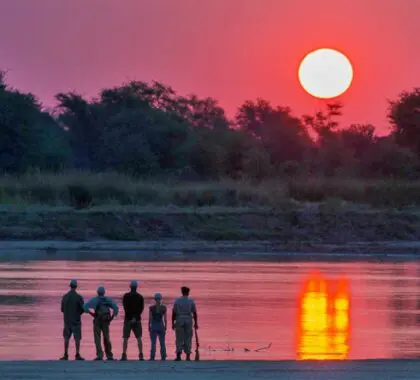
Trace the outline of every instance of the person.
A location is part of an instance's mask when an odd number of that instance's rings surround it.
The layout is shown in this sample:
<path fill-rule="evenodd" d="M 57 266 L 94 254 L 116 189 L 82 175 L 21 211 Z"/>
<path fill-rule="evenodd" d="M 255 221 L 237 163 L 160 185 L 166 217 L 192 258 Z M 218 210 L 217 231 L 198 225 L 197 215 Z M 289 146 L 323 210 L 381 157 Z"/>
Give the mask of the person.
<path fill-rule="evenodd" d="M 70 280 L 70 291 L 65 294 L 62 298 L 61 305 L 61 312 L 63 313 L 64 323 L 63 335 L 64 341 L 64 356 L 59 360 L 68 360 L 68 354 L 69 344 L 72 334 L 75 341 L 76 351 L 75 360 L 85 360 L 80 354 L 80 345 L 82 337 L 81 324 L 81 316 L 84 312 L 83 308 L 84 300 L 82 296 L 76 291 L 78 285 L 76 280 Z"/>
<path fill-rule="evenodd" d="M 167 310 L 166 306 L 162 304 L 162 296 L 159 292 L 154 295 L 155 305 L 150 306 L 149 311 L 149 329 L 151 341 L 151 345 L 150 360 L 153 361 L 155 360 L 157 338 L 159 337 L 160 348 L 161 358 L 162 361 L 166 360 L 166 350 L 165 337 L 167 329 Z"/>
<path fill-rule="evenodd" d="M 189 296 L 191 290 L 187 287 L 183 286 L 181 289 L 182 297 L 178 298 L 174 303 L 172 315 L 172 327 L 176 335 L 176 361 L 180 361 L 182 352 L 183 350 L 186 355 L 186 360 L 190 361 L 193 331 L 193 318 L 194 320 L 194 328 L 198 330 L 198 318 L 196 304 Z"/>
<path fill-rule="evenodd" d="M 130 284 L 130 292 L 125 293 L 123 297 L 123 304 L 125 315 L 123 329 L 123 351 L 121 359 L 123 361 L 127 360 L 127 355 L 128 341 L 132 331 L 137 339 L 139 356 L 139 360 L 144 361 L 142 339 L 142 329 L 141 318 L 144 308 L 144 299 L 142 295 L 137 292 L 138 284 L 134 279 Z"/>
<path fill-rule="evenodd" d="M 110 338 L 110 324 L 114 318 L 118 315 L 119 309 L 116 303 L 110 298 L 105 296 L 105 288 L 101 285 L 97 290 L 97 297 L 92 298 L 91 300 L 84 305 L 84 310 L 94 317 L 93 322 L 94 340 L 96 348 L 96 356 L 95 360 L 103 360 L 103 350 L 101 344 L 101 334 L 103 335 L 104 347 L 107 360 L 113 360 L 112 346 Z M 110 311 L 112 308 L 112 316 Z M 90 311 L 91 309 L 95 312 Z"/>

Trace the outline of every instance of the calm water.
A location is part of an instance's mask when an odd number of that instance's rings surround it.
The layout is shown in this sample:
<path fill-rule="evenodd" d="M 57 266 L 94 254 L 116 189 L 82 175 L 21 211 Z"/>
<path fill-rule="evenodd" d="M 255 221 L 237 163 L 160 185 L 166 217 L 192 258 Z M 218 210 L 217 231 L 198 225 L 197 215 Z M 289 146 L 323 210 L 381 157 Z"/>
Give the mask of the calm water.
<path fill-rule="evenodd" d="M 100 284 L 105 284 L 108 294 L 121 305 L 122 294 L 127 290 L 129 279 L 141 280 L 141 291 L 149 306 L 154 291 L 163 293 L 167 305 L 171 306 L 180 286 L 185 284 L 190 286 L 199 309 L 201 352 L 202 359 L 229 359 L 233 360 L 254 359 L 270 360 L 287 359 L 355 359 L 420 357 L 420 264 L 416 263 L 294 263 L 275 264 L 265 263 L 166 263 L 52 261 L 48 262 L 0 263 L 0 359 L 55 359 L 62 355 L 62 317 L 60 311 L 61 296 L 66 292 L 69 278 L 76 278 L 80 280 L 79 292 L 87 299 L 95 295 L 95 289 Z M 82 352 L 85 358 L 94 358 L 94 350 L 91 317 L 84 314 Z M 122 314 L 112 323 L 111 332 L 115 357 L 121 355 Z M 174 350 L 174 333 L 169 331 L 167 337 L 168 351 L 171 356 Z M 134 339 L 129 345 L 129 357 L 135 358 L 137 354 Z M 147 334 L 144 338 L 146 352 L 150 349 Z M 258 350 L 271 344 L 270 348 Z M 143 327 L 147 326 L 144 318 Z"/>

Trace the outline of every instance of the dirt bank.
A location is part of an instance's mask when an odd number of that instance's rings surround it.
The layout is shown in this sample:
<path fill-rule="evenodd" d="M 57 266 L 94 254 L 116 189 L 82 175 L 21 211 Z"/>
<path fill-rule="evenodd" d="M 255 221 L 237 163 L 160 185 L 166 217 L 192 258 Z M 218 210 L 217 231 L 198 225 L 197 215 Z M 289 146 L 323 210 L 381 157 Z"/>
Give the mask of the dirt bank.
<path fill-rule="evenodd" d="M 264 240 L 280 242 L 284 244 L 340 244 L 353 242 L 400 241 L 420 241 L 420 211 L 354 210 L 341 210 L 330 212 L 317 208 L 307 208 L 285 211 L 226 209 L 164 209 L 156 211 L 139 210 L 109 211 L 98 210 L 76 211 L 69 209 L 46 209 L 2 210 L 0 214 L 0 240 L 57 240 L 80 241 L 103 240 L 142 241 L 165 240 L 204 240 L 213 241 L 222 240 L 237 241 Z"/>
<path fill-rule="evenodd" d="M 92 379 L 96 378 L 117 380 L 122 379 L 126 380 L 137 379 L 170 380 L 185 379 L 216 380 L 245 380 L 249 379 L 302 380 L 320 379 L 335 380 L 369 380 L 373 378 L 384 380 L 393 379 L 420 379 L 420 363 L 416 361 L 393 361 L 318 362 L 199 362 L 183 363 L 165 362 L 141 362 L 129 361 L 124 363 L 118 362 L 102 362 L 98 363 L 88 362 L 79 363 L 75 362 L 0 362 L 0 369 L 3 379 L 18 380 L 52 379 L 56 380 L 79 379 Z"/>

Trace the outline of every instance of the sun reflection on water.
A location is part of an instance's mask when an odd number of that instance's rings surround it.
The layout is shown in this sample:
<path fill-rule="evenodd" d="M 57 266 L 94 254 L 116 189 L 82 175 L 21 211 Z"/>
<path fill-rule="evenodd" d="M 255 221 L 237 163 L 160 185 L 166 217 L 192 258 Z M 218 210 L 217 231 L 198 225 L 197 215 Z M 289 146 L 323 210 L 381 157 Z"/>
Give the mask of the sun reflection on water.
<path fill-rule="evenodd" d="M 340 279 L 336 281 L 327 279 L 319 274 L 312 274 L 303 286 L 303 290 L 299 298 L 298 317 L 298 344 L 297 355 L 299 360 L 343 360 L 348 358 L 350 346 L 349 342 L 350 334 L 350 298 L 348 281 L 344 279 Z"/>

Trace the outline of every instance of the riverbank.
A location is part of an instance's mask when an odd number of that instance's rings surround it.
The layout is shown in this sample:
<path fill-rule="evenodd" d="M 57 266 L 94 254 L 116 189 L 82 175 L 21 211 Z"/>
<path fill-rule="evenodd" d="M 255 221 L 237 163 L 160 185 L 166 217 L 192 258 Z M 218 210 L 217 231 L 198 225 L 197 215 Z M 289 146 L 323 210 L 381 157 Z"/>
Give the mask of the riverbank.
<path fill-rule="evenodd" d="M 95 363 L 91 362 L 52 362 L 48 361 L 38 362 L 0 362 L 0 371 L 4 379 L 15 380 L 22 380 L 51 379 L 57 380 L 74 379 L 91 379 L 96 378 L 117 380 L 122 379 L 127 380 L 140 378 L 144 380 L 152 379 L 171 380 L 183 379 L 220 380 L 274 379 L 301 380 L 322 379 L 333 380 L 337 379 L 368 380 L 375 378 L 384 380 L 391 379 L 420 379 L 420 361 L 393 360 L 377 361 L 316 362 L 193 362 L 189 363 L 159 362 L 154 363 L 129 361 L 124 363 L 116 362 Z"/>
<path fill-rule="evenodd" d="M 286 244 L 274 241 L 193 241 L 183 240 L 131 241 L 89 241 L 81 242 L 71 241 L 46 240 L 42 241 L 3 241 L 0 247 L 0 261 L 67 260 L 81 260 L 144 261 L 163 261 L 167 262 L 188 261 L 261 261 L 266 262 L 309 261 L 348 261 L 361 260 L 380 261 L 417 260 L 420 256 L 420 241 L 412 242 L 396 242 L 388 241 L 368 243 L 326 244 Z"/>
<path fill-rule="evenodd" d="M 418 209 L 406 210 L 385 210 L 356 207 L 327 207 L 322 204 L 310 204 L 290 209 L 277 210 L 265 208 L 213 207 L 190 208 L 186 207 L 155 207 L 151 208 L 127 207 L 97 207 L 86 210 L 75 210 L 69 207 L 28 206 L 22 207 L 3 206 L 0 210 L 0 239 L 4 241 L 27 241 L 48 240 L 71 241 L 96 241 L 100 240 L 119 241 L 160 241 L 164 240 L 185 241 L 268 241 L 277 243 L 287 249 L 301 250 L 315 244 L 332 245 L 342 245 L 356 242 L 372 244 L 376 242 L 389 241 L 420 242 L 420 213 Z"/>

